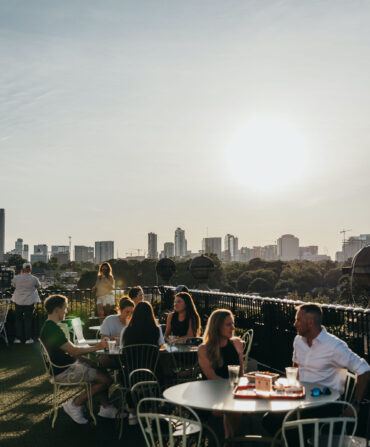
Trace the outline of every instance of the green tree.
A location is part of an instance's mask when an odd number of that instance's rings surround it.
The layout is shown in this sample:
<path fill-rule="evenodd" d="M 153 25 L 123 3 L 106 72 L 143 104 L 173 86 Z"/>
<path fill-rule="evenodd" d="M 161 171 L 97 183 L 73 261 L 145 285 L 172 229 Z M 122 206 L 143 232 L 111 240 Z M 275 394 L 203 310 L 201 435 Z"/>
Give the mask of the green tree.
<path fill-rule="evenodd" d="M 15 267 L 15 270 L 18 275 L 22 269 L 24 263 L 27 262 L 23 257 L 18 254 L 14 254 L 9 257 L 7 264 L 10 267 Z"/>
<path fill-rule="evenodd" d="M 271 285 L 266 279 L 259 277 L 257 277 L 250 282 L 248 290 L 250 292 L 264 293 L 265 292 L 271 291 Z"/>

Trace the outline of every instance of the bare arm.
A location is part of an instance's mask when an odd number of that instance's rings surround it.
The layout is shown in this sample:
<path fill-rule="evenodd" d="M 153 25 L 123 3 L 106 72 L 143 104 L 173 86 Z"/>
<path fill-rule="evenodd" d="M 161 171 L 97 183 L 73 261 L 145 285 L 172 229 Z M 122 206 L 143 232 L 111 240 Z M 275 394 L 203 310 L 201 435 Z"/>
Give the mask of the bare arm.
<path fill-rule="evenodd" d="M 243 376 L 244 372 L 243 353 L 243 344 L 240 338 L 236 337 L 231 339 L 237 352 L 239 357 L 239 361 L 240 367 L 239 376 Z"/>
<path fill-rule="evenodd" d="M 222 379 L 215 372 L 208 358 L 205 344 L 203 344 L 199 346 L 198 353 L 198 358 L 199 364 L 203 373 L 206 377 L 209 380 L 213 380 Z"/>
<path fill-rule="evenodd" d="M 168 316 L 167 318 L 165 334 L 164 335 L 164 336 L 166 340 L 167 336 L 171 334 L 172 327 L 171 324 L 172 319 L 173 315 L 173 312 L 171 312 Z"/>
<path fill-rule="evenodd" d="M 107 342 L 103 341 L 98 344 L 94 346 L 84 347 L 79 347 L 75 345 L 69 341 L 68 341 L 59 347 L 65 352 L 67 352 L 70 356 L 74 357 L 92 352 L 103 349 L 107 347 Z"/>

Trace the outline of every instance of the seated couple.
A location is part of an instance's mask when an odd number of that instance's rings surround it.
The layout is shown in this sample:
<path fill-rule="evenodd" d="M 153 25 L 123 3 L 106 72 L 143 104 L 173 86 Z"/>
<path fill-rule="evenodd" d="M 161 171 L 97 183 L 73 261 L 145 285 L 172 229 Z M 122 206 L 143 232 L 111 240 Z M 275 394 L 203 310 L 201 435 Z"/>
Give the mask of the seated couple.
<path fill-rule="evenodd" d="M 78 347 L 69 341 L 61 328 L 58 324 L 64 320 L 68 309 L 68 300 L 65 296 L 59 295 L 51 295 L 45 300 L 44 304 L 48 313 L 48 317 L 41 329 L 40 338 L 49 354 L 51 362 L 59 367 L 53 367 L 56 382 L 77 382 L 81 380 L 86 381 L 91 383 L 91 387 L 92 395 L 97 395 L 101 404 L 98 415 L 105 418 L 115 418 L 118 410 L 113 406 L 109 404 L 107 391 L 112 382 L 111 378 L 104 370 L 100 369 L 91 361 L 82 355 L 87 354 L 107 347 L 107 343 L 103 341 L 94 346 L 88 347 Z M 85 424 L 89 421 L 83 416 L 83 407 L 88 397 L 86 391 L 79 395 L 79 396 L 63 405 L 64 410 L 77 424 Z"/>

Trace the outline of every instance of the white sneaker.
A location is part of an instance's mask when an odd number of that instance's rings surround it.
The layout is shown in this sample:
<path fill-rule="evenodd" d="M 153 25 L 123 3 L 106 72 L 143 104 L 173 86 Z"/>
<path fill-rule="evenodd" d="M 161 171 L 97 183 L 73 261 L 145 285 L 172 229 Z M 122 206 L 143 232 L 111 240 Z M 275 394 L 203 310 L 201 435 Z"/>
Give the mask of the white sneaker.
<path fill-rule="evenodd" d="M 129 413 L 129 416 L 128 421 L 129 425 L 136 425 L 138 424 L 138 420 L 137 415 L 133 413 Z"/>
<path fill-rule="evenodd" d="M 83 415 L 83 407 L 81 406 L 76 406 L 72 400 L 63 405 L 63 410 L 78 424 L 84 424 L 88 423 L 88 421 Z"/>
<path fill-rule="evenodd" d="M 100 408 L 100 412 L 99 410 L 98 416 L 105 418 L 109 418 L 114 419 L 117 417 L 118 412 L 117 408 L 112 405 L 107 405 L 109 406 L 103 407 L 101 404 Z"/>
<path fill-rule="evenodd" d="M 26 339 L 25 344 L 33 344 L 34 342 L 35 341 L 31 338 L 27 340 Z"/>
<path fill-rule="evenodd" d="M 20 344 L 21 342 L 22 341 L 17 338 L 16 337 L 13 341 L 14 344 Z"/>

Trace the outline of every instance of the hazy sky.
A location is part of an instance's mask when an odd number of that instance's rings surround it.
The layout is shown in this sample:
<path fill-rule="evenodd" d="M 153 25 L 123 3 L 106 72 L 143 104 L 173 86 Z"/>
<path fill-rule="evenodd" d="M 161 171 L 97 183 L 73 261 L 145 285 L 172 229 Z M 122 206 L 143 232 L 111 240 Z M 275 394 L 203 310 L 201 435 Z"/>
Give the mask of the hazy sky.
<path fill-rule="evenodd" d="M 351 0 L 319 1 L 209 0 L 113 1 L 89 0 L 0 0 L 0 170 L 0 208 L 6 208 L 6 250 L 14 248 L 14 241 L 21 236 L 25 242 L 67 245 L 70 234 L 73 244 L 91 245 L 96 240 L 114 240 L 120 255 L 147 246 L 147 232 L 157 232 L 160 251 L 165 241 L 171 241 L 177 225 L 185 230 L 189 249 L 198 250 L 208 227 L 208 236 L 223 236 L 228 232 L 239 237 L 239 246 L 269 245 L 283 233 L 292 233 L 300 238 L 301 245 L 315 244 L 332 255 L 340 248 L 340 229 L 352 229 L 350 234 L 370 233 L 369 179 L 370 107 L 370 2 Z"/>

